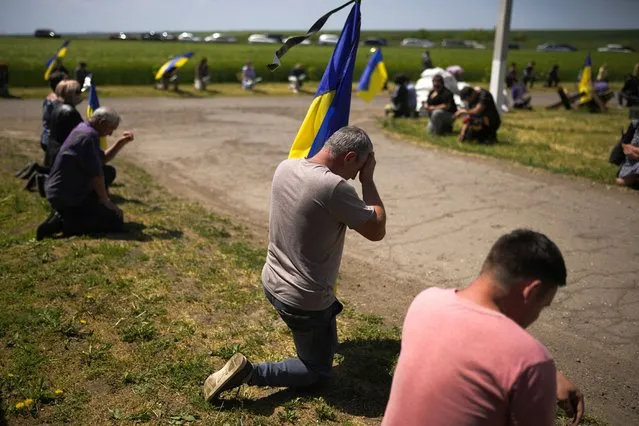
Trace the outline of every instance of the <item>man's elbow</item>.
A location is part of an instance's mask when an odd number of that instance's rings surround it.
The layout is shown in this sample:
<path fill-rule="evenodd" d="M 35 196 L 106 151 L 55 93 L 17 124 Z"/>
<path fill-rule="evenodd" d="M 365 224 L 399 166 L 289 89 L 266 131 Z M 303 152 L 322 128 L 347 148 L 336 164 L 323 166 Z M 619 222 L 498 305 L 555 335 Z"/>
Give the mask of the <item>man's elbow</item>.
<path fill-rule="evenodd" d="M 373 232 L 366 236 L 367 239 L 374 242 L 383 240 L 386 234 L 385 224 L 380 224 L 380 226 Z"/>

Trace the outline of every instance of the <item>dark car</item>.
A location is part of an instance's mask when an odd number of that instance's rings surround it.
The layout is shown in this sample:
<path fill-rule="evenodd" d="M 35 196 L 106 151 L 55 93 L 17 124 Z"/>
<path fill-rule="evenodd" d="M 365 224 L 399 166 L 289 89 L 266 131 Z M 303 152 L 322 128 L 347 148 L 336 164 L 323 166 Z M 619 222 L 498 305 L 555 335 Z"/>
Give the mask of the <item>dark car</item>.
<path fill-rule="evenodd" d="M 578 50 L 571 45 L 558 43 L 544 43 L 546 44 L 539 45 L 536 50 L 540 52 L 574 52 Z"/>
<path fill-rule="evenodd" d="M 520 45 L 516 43 L 509 43 L 508 45 L 508 49 L 514 50 L 518 50 L 520 49 Z"/>
<path fill-rule="evenodd" d="M 162 37 L 161 33 L 157 33 L 153 31 L 149 31 L 151 32 L 142 33 L 141 36 L 141 40 L 150 41 L 161 41 Z"/>
<path fill-rule="evenodd" d="M 137 39 L 133 36 L 129 34 L 123 32 L 119 32 L 119 33 L 110 34 L 109 37 L 110 40 L 134 40 Z"/>
<path fill-rule="evenodd" d="M 474 47 L 472 45 L 461 40 L 448 39 L 444 39 L 441 43 L 441 46 L 447 48 L 462 48 L 466 49 Z"/>
<path fill-rule="evenodd" d="M 277 43 L 283 43 L 284 37 L 285 39 L 284 35 L 280 34 L 274 34 L 270 33 L 265 35 L 269 38 L 277 41 Z"/>
<path fill-rule="evenodd" d="M 42 38 L 60 38 L 60 35 L 54 32 L 53 30 L 49 29 L 37 29 L 34 34 L 35 37 Z"/>
<path fill-rule="evenodd" d="M 386 46 L 388 45 L 388 41 L 384 38 L 369 38 L 364 41 L 364 45 L 369 46 Z"/>

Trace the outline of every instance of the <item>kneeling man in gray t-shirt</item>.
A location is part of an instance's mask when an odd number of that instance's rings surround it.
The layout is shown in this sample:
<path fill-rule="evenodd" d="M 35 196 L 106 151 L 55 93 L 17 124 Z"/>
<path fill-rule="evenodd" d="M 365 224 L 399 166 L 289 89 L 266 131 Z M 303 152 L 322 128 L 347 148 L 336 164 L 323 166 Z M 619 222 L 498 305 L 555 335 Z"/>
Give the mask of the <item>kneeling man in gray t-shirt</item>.
<path fill-rule="evenodd" d="M 336 316 L 344 306 L 335 298 L 334 289 L 342 256 L 346 227 L 353 229 L 371 241 L 380 241 L 385 235 L 386 213 L 373 179 L 376 163 L 371 140 L 363 130 L 355 127 L 344 127 L 333 134 L 319 153 L 309 159 L 291 159 L 283 161 L 278 167 L 273 178 L 268 252 L 262 275 L 262 279 L 265 295 L 292 332 L 298 357 L 275 363 L 262 363 L 253 365 L 240 353 L 235 354 L 222 369 L 209 376 L 204 385 L 205 398 L 209 400 L 223 391 L 237 387 L 244 383 L 258 386 L 291 387 L 299 388 L 309 386 L 329 376 L 337 344 Z M 362 187 L 363 200 L 359 198 L 355 190 L 346 180 L 355 179 L 358 174 Z"/>

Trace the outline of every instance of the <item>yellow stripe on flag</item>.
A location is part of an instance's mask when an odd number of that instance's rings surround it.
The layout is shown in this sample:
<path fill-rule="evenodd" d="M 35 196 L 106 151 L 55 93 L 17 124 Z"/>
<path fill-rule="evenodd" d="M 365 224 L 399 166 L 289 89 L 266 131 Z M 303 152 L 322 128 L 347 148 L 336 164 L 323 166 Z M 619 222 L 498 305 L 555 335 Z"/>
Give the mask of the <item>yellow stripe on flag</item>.
<path fill-rule="evenodd" d="M 330 91 L 314 99 L 308 110 L 307 114 L 292 145 L 288 158 L 306 158 L 318 132 L 330 107 L 335 95 L 335 91 Z"/>

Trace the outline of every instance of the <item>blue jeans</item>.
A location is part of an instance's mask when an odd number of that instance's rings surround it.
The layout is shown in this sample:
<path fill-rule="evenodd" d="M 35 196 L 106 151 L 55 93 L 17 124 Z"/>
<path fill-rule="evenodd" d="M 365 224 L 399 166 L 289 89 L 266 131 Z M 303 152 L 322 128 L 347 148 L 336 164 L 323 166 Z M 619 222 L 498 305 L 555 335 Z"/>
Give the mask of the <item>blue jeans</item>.
<path fill-rule="evenodd" d="M 254 365 L 248 384 L 258 386 L 288 387 L 299 388 L 310 386 L 321 380 L 329 377 L 332 369 L 332 364 L 337 345 L 336 315 L 342 311 L 343 306 L 339 301 L 335 301 L 329 308 L 321 311 L 304 311 L 285 305 L 264 289 L 266 297 L 292 332 L 298 358 L 293 358 L 273 363 L 267 362 Z"/>

